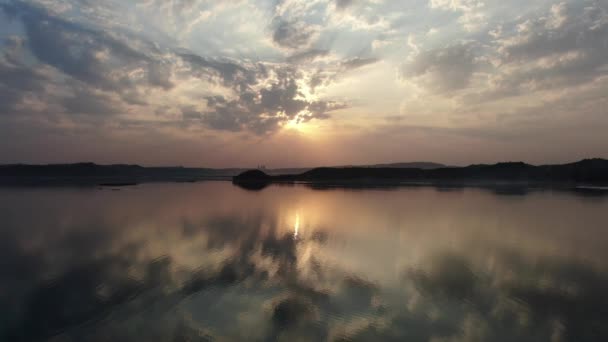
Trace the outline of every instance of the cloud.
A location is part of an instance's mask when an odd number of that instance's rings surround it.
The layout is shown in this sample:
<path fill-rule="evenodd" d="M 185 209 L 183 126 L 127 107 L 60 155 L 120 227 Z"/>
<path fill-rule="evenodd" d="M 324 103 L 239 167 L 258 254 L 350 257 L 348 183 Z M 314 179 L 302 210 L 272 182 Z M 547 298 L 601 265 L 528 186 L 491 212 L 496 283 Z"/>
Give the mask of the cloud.
<path fill-rule="evenodd" d="M 287 62 L 296 64 L 315 61 L 315 59 L 324 57 L 329 55 L 329 50 L 317 49 L 310 49 L 290 55 L 287 59 Z"/>
<path fill-rule="evenodd" d="M 169 69 L 149 56 L 146 52 L 139 51 L 134 47 L 138 44 L 149 44 L 144 41 L 137 42 L 124 40 L 104 32 L 95 30 L 55 16 L 43 8 L 32 6 L 22 2 L 18 2 L 11 4 L 3 4 L 2 9 L 13 17 L 19 19 L 24 27 L 28 46 L 32 54 L 41 62 L 53 66 L 67 75 L 85 83 L 90 86 L 108 90 L 118 91 L 140 84 L 168 89 L 173 86 L 170 80 L 171 74 Z M 135 70 L 141 70 L 142 75 L 131 76 Z"/>
<path fill-rule="evenodd" d="M 201 77 L 212 79 L 217 78 L 223 85 L 233 89 L 234 95 L 230 96 L 220 95 L 206 96 L 206 110 L 193 111 L 189 108 L 181 114 L 190 118 L 200 118 L 200 122 L 213 129 L 237 132 L 242 131 L 251 131 L 257 134 L 268 134 L 276 131 L 289 121 L 304 122 L 314 119 L 323 119 L 328 118 L 328 112 L 344 107 L 332 101 L 316 100 L 307 99 L 302 91 L 303 74 L 299 72 L 295 68 L 274 65 L 268 66 L 263 64 L 243 65 L 232 62 L 209 60 L 198 56 L 187 54 L 181 54 L 182 58 L 191 63 L 192 71 Z M 292 57 L 296 60 L 303 60 L 326 54 L 328 52 L 311 50 Z"/>
<path fill-rule="evenodd" d="M 249 131 L 259 135 L 277 131 L 288 121 L 300 122 L 327 118 L 330 111 L 339 108 L 335 102 L 306 98 L 302 90 L 304 74 L 298 71 L 298 64 L 327 55 L 329 50 L 314 49 L 298 52 L 287 58 L 287 62 L 295 65 L 258 62 L 203 56 L 187 50 L 154 43 L 140 36 L 107 27 L 95 28 L 63 17 L 67 11 L 57 11 L 23 2 L 1 3 L 2 12 L 23 25 L 25 37 L 13 36 L 7 38 L 3 47 L 4 59 L 0 61 L 0 86 L 3 90 L 2 113 L 13 112 L 18 105 L 24 110 L 49 117 L 59 115 L 69 119 L 74 124 L 85 124 L 89 121 L 82 114 L 109 122 L 119 117 L 133 125 L 139 120 L 145 125 L 152 125 L 155 120 L 142 119 L 150 116 L 141 112 L 150 111 L 163 117 L 165 124 L 181 124 L 175 120 L 184 119 L 190 127 L 199 123 L 210 130 Z M 277 27 L 273 37 L 280 46 L 298 50 L 307 44 L 314 30 L 298 21 L 275 21 Z M 38 97 L 48 108 L 45 114 L 28 105 L 22 105 L 24 97 L 29 94 Z M 213 85 L 213 89 L 197 89 L 187 94 L 180 93 L 175 89 L 202 83 L 206 86 Z M 36 65 L 53 69 L 52 78 L 37 71 Z M 173 4 L 171 8 L 181 11 L 196 5 L 192 4 Z M 170 99 L 172 93 L 178 96 L 158 108 L 160 98 Z M 24 56 L 33 57 L 37 63 L 26 65 Z M 177 118 L 162 112 L 177 113 Z M 130 119 L 131 114 L 139 118 Z"/>
<path fill-rule="evenodd" d="M 288 21 L 278 18 L 276 21 L 272 37 L 273 41 L 281 47 L 292 49 L 299 49 L 307 47 L 316 32 L 315 28 L 300 21 Z"/>
<path fill-rule="evenodd" d="M 354 1 L 355 0 L 334 0 L 335 5 L 336 9 L 340 10 L 344 10 L 348 8 L 353 5 Z"/>
<path fill-rule="evenodd" d="M 379 59 L 375 58 L 365 58 L 355 57 L 341 62 L 341 66 L 346 70 L 351 70 L 355 69 L 372 64 L 373 64 L 379 61 Z"/>
<path fill-rule="evenodd" d="M 601 70 L 608 62 L 605 57 L 608 53 L 608 8 L 597 1 L 590 6 L 568 6 L 564 3 L 552 6 L 547 16 L 534 19 L 532 18 L 516 23 L 516 30 L 513 35 L 508 35 L 497 40 L 500 61 L 504 69 L 508 69 L 514 86 L 528 82 L 534 82 L 537 87 L 550 87 L 558 85 L 571 85 L 592 80 L 600 75 L 605 74 L 608 70 Z"/>
<path fill-rule="evenodd" d="M 2 3 L 0 8 L 4 13 L 22 24 L 24 36 L 10 36 L 5 44 L 4 55 L 0 62 L 0 88 L 6 88 L 1 113 L 10 114 L 13 121 L 29 120 L 29 125 L 58 125 L 69 122 L 74 126 L 91 124 L 91 117 L 85 118 L 82 114 L 94 115 L 97 123 L 105 123 L 117 115 L 126 113 L 124 101 L 130 104 L 144 104 L 140 92 L 156 88 L 166 90 L 173 88 L 170 69 L 161 62 L 135 50 L 126 43 L 109 35 L 57 17 L 51 11 L 22 2 Z M 37 129 L 31 127 L 33 133 Z"/>
<path fill-rule="evenodd" d="M 341 60 L 338 60 L 336 64 L 323 66 L 313 71 L 308 79 L 308 85 L 312 93 L 313 93 L 321 86 L 325 87 L 330 85 L 343 77 L 347 77 L 351 71 L 367 66 L 371 65 L 380 61 L 380 58 L 371 57 L 367 58 L 361 57 L 354 57 Z"/>
<path fill-rule="evenodd" d="M 485 24 L 486 17 L 483 11 L 485 6 L 485 2 L 481 0 L 429 0 L 429 7 L 432 9 L 437 9 L 462 13 L 458 20 L 467 31 L 474 31 L 481 27 Z"/>
<path fill-rule="evenodd" d="M 520 62 L 573 51 L 584 51 L 590 53 L 592 59 L 596 54 L 603 53 L 607 49 L 606 42 L 608 31 L 608 10 L 606 6 L 596 2 L 593 6 L 579 7 L 575 6 L 569 7 L 564 3 L 552 6 L 547 16 L 542 16 L 538 18 L 529 18 L 515 23 L 515 33 L 498 40 L 500 50 L 503 54 L 504 62 Z"/>
<path fill-rule="evenodd" d="M 190 71 L 193 75 L 210 79 L 218 78 L 223 85 L 233 88 L 238 91 L 246 91 L 250 87 L 258 83 L 260 78 L 264 78 L 268 75 L 266 67 L 260 63 L 249 68 L 236 62 L 225 60 L 218 60 L 205 58 L 191 53 L 180 53 L 179 57 L 190 64 Z"/>
<path fill-rule="evenodd" d="M 474 52 L 474 45 L 470 43 L 459 43 L 442 48 L 431 50 L 423 51 L 414 55 L 411 61 L 404 64 L 401 71 L 401 77 L 420 83 L 434 91 L 443 92 L 450 92 L 465 88 L 469 85 L 472 76 L 478 66 Z"/>
<path fill-rule="evenodd" d="M 564 3 L 554 4 L 543 12 L 531 15 L 500 26 L 496 29 L 491 31 L 494 38 L 489 45 L 492 49 L 485 52 L 489 60 L 494 66 L 492 72 L 487 74 L 487 84 L 477 93 L 470 96 L 473 101 L 489 101 L 516 96 L 524 96 L 528 94 L 544 91 L 566 89 L 593 83 L 608 74 L 608 63 L 605 57 L 608 53 L 608 8 L 600 2 L 586 3 Z"/>
<path fill-rule="evenodd" d="M 579 99 L 568 99 L 587 112 L 601 112 L 603 106 L 583 100 L 605 89 L 608 25 L 607 4 L 603 1 L 547 1 L 538 3 L 467 0 L 431 0 L 414 2 L 405 6 L 399 1 L 285 0 L 270 2 L 244 1 L 221 3 L 205 0 L 155 0 L 112 2 L 69 0 L 0 0 L 0 98 L 0 109 L 4 127 L 22 127 L 23 142 L 45 140 L 41 133 L 95 129 L 104 130 L 105 137 L 126 133 L 152 136 L 162 131 L 165 137 L 196 140 L 200 135 L 213 135 L 228 140 L 251 134 L 268 136 L 281 130 L 289 122 L 324 119 L 347 103 L 354 123 L 345 115 L 330 120 L 356 136 L 355 131 L 369 126 L 384 127 L 375 119 L 401 112 L 409 114 L 403 120 L 414 126 L 438 126 L 460 130 L 472 136 L 492 125 L 497 118 L 513 117 L 504 130 L 528 134 L 523 122 L 538 117 L 547 118 L 560 97 L 575 93 Z M 573 111 L 570 117 L 559 117 L 564 126 L 581 115 Z M 74 140 L 87 138 L 73 133 Z M 244 134 L 228 134 L 219 131 L 239 132 Z"/>
<path fill-rule="evenodd" d="M 220 96 L 207 97 L 207 110 L 199 115 L 202 122 L 212 128 L 222 130 L 234 131 L 249 130 L 259 134 L 271 133 L 279 129 L 284 124 L 290 121 L 305 122 L 314 119 L 325 119 L 331 111 L 342 108 L 339 104 L 329 101 L 316 101 L 308 100 L 303 96 L 294 73 L 279 74 L 279 80 L 265 87 L 241 93 L 238 98 L 230 100 Z"/>
<path fill-rule="evenodd" d="M 119 110 L 119 106 L 114 102 L 110 96 L 99 91 L 95 91 L 92 89 L 88 89 L 77 89 L 73 95 L 63 99 L 62 104 L 65 110 L 69 113 L 77 115 L 84 114 L 88 114 L 102 116 L 116 114 Z"/>
<path fill-rule="evenodd" d="M 0 59 L 0 115 L 14 115 L 22 111 L 17 106 L 28 96 L 45 92 L 45 86 L 49 81 L 49 77 L 41 70 L 33 68 L 28 68 L 18 64 L 14 64 L 10 62 L 11 56 L 6 56 L 9 58 Z"/>
<path fill-rule="evenodd" d="M 12 35 L 14 36 L 8 36 L 4 41 L 4 45 L 3 49 L 5 59 L 12 64 L 19 64 L 19 61 L 23 54 L 25 48 L 26 42 L 23 37 Z"/>

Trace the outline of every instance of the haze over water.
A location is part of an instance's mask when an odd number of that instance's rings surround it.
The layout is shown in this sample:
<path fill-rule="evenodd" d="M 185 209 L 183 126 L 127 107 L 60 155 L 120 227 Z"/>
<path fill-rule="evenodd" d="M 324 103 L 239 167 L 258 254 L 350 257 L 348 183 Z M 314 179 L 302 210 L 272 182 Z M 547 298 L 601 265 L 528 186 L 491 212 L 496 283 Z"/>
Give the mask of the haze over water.
<path fill-rule="evenodd" d="M 470 188 L 441 189 L 430 187 L 359 190 L 337 189 L 316 190 L 303 186 L 271 186 L 260 191 L 246 191 L 227 182 L 203 182 L 190 184 L 162 183 L 125 187 L 116 192 L 109 188 L 0 188 L 0 339 L 8 341 L 31 340 L 72 341 L 233 341 L 237 340 L 332 341 L 600 341 L 608 339 L 607 246 L 608 197 L 545 190 L 512 192 Z"/>

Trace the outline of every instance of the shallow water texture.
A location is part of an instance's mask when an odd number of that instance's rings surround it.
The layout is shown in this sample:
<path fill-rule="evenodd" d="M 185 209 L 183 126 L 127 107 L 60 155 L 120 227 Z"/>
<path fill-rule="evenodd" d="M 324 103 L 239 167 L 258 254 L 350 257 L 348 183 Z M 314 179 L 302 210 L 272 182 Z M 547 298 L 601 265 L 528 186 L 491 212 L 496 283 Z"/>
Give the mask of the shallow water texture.
<path fill-rule="evenodd" d="M 317 190 L 304 186 L 271 186 L 259 191 L 246 191 L 227 182 L 147 184 L 117 189 L 107 188 L 0 188 L 0 340 L 9 341 L 371 341 L 608 341 L 608 197 L 551 191 L 494 191 L 489 189 L 414 187 L 362 190 L 333 189 Z"/>

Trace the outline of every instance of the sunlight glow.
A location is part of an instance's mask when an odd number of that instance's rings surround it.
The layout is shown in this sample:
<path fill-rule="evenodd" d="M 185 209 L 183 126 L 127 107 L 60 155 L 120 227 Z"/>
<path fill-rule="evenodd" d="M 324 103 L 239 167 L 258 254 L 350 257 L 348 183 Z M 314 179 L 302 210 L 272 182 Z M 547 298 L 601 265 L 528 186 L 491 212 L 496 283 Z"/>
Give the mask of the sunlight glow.
<path fill-rule="evenodd" d="M 311 121 L 306 121 L 298 120 L 298 118 L 294 118 L 284 124 L 283 128 L 289 131 L 303 135 L 307 137 L 312 137 L 317 136 L 318 127 L 316 122 L 315 124 Z"/>
<path fill-rule="evenodd" d="M 286 123 L 284 127 L 290 129 L 296 130 L 300 130 L 301 128 L 301 123 L 298 122 L 297 118 L 294 118 Z"/>

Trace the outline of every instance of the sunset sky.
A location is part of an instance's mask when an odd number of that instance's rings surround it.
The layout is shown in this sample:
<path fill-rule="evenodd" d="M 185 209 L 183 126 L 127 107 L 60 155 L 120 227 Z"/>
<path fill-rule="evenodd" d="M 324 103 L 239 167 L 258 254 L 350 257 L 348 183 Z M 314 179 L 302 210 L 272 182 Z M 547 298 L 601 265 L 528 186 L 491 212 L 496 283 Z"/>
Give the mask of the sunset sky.
<path fill-rule="evenodd" d="M 538 164 L 567 162 L 589 157 L 608 157 L 608 0 L 553 1 L 549 0 L 241 0 L 210 1 L 206 0 L 0 0 L 0 164 L 73 162 L 126 163 L 220 167 L 247 167 L 262 164 L 273 167 L 357 164 L 408 161 L 432 161 L 455 165 L 517 160 Z"/>

